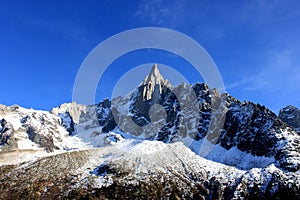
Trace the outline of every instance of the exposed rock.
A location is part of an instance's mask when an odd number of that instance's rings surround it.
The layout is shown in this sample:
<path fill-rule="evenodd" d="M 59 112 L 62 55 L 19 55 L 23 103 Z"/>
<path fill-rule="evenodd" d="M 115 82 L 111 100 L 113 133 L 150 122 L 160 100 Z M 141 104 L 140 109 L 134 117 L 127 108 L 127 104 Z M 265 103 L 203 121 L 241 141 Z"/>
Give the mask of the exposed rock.
<path fill-rule="evenodd" d="M 86 113 L 86 107 L 88 106 L 80 104 L 77 104 L 74 102 L 71 103 L 65 103 L 56 108 L 53 108 L 50 112 L 55 115 L 62 114 L 62 113 L 66 113 L 68 112 L 70 116 L 71 116 L 74 123 L 78 124 L 80 119 L 80 115 L 81 117 L 82 113 Z"/>
<path fill-rule="evenodd" d="M 279 118 L 284 122 L 295 129 L 300 135 L 300 110 L 297 108 L 293 106 L 290 105 L 286 107 L 281 109 L 279 113 Z"/>
<path fill-rule="evenodd" d="M 39 111 L 31 109 L 26 109 L 15 105 L 13 106 L 0 106 L 0 117 L 1 121 L 0 130 L 0 137 L 1 139 L 0 148 L 4 151 L 18 150 L 23 151 L 40 151 L 53 152 L 56 150 L 63 150 L 68 149 L 79 148 L 85 146 L 85 145 L 75 138 L 71 138 L 66 142 L 68 135 L 73 132 L 72 122 L 72 120 L 68 119 L 66 114 L 65 118 L 54 115 L 46 111 Z M 74 144 L 79 145 L 78 147 L 74 147 Z M 24 155 L 24 160 L 26 157 Z"/>
<path fill-rule="evenodd" d="M 49 112 L 21 108 L 17 106 L 0 106 L 0 151 L 16 149 L 45 150 L 50 153 L 57 150 L 66 151 L 74 149 L 73 144 L 80 147 L 83 142 L 99 148 L 64 153 L 24 163 L 20 161 L 15 165 L 0 166 L 0 199 L 122 199 L 268 199 L 300 199 L 300 136 L 288 125 L 297 126 L 298 110 L 292 107 L 281 109 L 281 120 L 270 110 L 259 104 L 248 102 L 242 102 L 203 83 L 197 83 L 193 85 L 183 83 L 174 87 L 162 77 L 156 65 L 138 88 L 128 95 L 111 100 L 107 99 L 94 105 L 84 105 L 73 103 L 65 103 Z M 206 141 L 218 149 L 211 154 L 217 153 L 215 158 L 208 154 L 204 159 L 198 148 Z M 72 141 L 75 137 L 79 140 Z M 1 152 L 0 156 L 6 153 Z"/>
<path fill-rule="evenodd" d="M 88 105 L 76 104 L 75 102 L 69 103 L 65 103 L 56 108 L 51 109 L 51 113 L 61 117 L 64 125 L 69 131 L 70 135 L 90 129 L 94 128 L 101 127 L 101 132 L 97 133 L 98 135 L 102 133 L 107 133 L 115 128 L 116 125 L 114 121 L 114 117 L 112 113 L 111 107 L 111 103 L 108 98 L 104 100 L 95 105 Z"/>
<path fill-rule="evenodd" d="M 169 95 L 171 95 L 171 89 L 172 87 L 168 80 L 165 80 L 159 71 L 156 64 L 152 68 L 149 74 L 142 83 L 142 84 L 137 87 L 137 92 L 133 93 L 131 97 L 131 102 L 134 102 L 130 106 L 129 111 L 132 115 L 133 121 L 139 126 L 144 126 L 150 123 L 151 120 L 149 114 L 150 107 L 157 104 L 163 105 L 166 101 Z"/>
<path fill-rule="evenodd" d="M 67 110 L 65 113 L 59 113 L 58 116 L 60 116 L 62 120 L 62 124 L 66 129 L 69 133 L 70 136 L 74 134 L 75 134 L 75 124 L 73 118 Z"/>
<path fill-rule="evenodd" d="M 142 92 L 142 100 L 146 101 L 151 100 L 152 100 L 152 104 L 160 103 L 161 95 L 163 92 L 164 87 L 169 88 L 171 88 L 172 87 L 168 80 L 165 80 L 158 70 L 157 64 L 154 64 L 149 74 L 144 80 L 141 86 L 140 85 Z"/>
<path fill-rule="evenodd" d="M 55 148 L 56 149 L 60 149 L 57 147 L 55 147 L 53 140 L 54 139 L 50 136 L 47 137 L 47 135 L 39 134 L 39 131 L 34 129 L 33 127 L 29 125 L 27 128 L 27 130 L 28 138 L 33 142 L 37 144 L 38 144 L 39 147 L 46 148 L 44 149 L 48 152 L 53 152 Z"/>
<path fill-rule="evenodd" d="M 256 156 L 273 157 L 279 160 L 278 165 L 284 169 L 294 171 L 300 169 L 300 157 L 297 149 L 300 149 L 299 138 L 295 132 L 284 124 L 273 112 L 263 106 L 249 102 L 241 102 L 228 94 L 221 94 L 215 89 L 211 89 L 205 84 L 196 83 L 192 87 L 197 100 L 195 105 L 191 96 L 190 86 L 186 84 L 181 84 L 172 88 L 167 87 L 162 84 L 164 82 L 155 65 L 148 76 L 143 83 L 149 82 L 149 76 L 152 77 L 150 82 L 157 83 L 159 92 L 150 99 L 145 98 L 145 88 L 148 85 L 140 85 L 131 95 L 131 99 L 126 101 L 118 99 L 119 105 L 115 107 L 122 111 L 126 110 L 119 104 L 127 105 L 129 101 L 129 112 L 118 112 L 119 119 L 118 123 L 120 129 L 133 135 L 139 136 L 143 133 L 143 137 L 149 139 L 162 141 L 166 143 L 180 141 L 190 138 L 196 141 L 206 138 L 223 147 L 228 150 L 235 147 L 242 151 Z M 155 105 L 154 102 L 159 104 L 165 111 L 166 115 L 163 119 L 156 117 L 160 120 L 151 120 L 149 114 L 150 108 Z M 213 124 L 212 119 L 213 112 L 224 112 L 225 118 L 224 124 Z M 219 133 L 212 136 L 207 133 L 212 130 Z M 156 112 L 156 116 L 165 116 L 160 112 Z M 158 82 L 155 76 L 159 77 Z M 221 109 L 218 110 L 218 104 Z M 184 103 L 180 102 L 184 99 Z M 182 106 L 185 106 L 184 111 Z"/>
<path fill-rule="evenodd" d="M 105 99 L 103 102 L 99 102 L 99 103 L 96 107 L 97 118 L 100 126 L 102 126 L 102 132 L 107 133 L 110 131 L 112 131 L 116 126 L 115 120 L 113 114 L 111 107 L 111 102 L 108 100 L 110 99 Z"/>
<path fill-rule="evenodd" d="M 236 148 L 241 151 L 255 156 L 273 158 L 277 160 L 277 165 L 285 170 L 296 171 L 300 169 L 299 135 L 279 119 L 273 112 L 261 105 L 250 102 L 242 102 L 227 94 L 220 94 L 218 90 L 211 88 L 204 83 L 198 83 L 191 85 L 183 83 L 174 87 L 161 75 L 156 65 L 154 65 L 149 74 L 142 83 L 130 94 L 124 97 L 118 97 L 111 102 L 107 99 L 96 105 L 76 108 L 76 104 L 69 104 L 72 106 L 71 110 L 82 110 L 79 119 L 78 127 L 81 123 L 87 125 L 88 119 L 92 122 L 85 130 L 100 127 L 101 131 L 99 134 L 108 132 L 117 129 L 133 136 L 151 140 L 157 140 L 169 143 L 180 141 L 199 141 L 206 139 L 214 144 L 218 144 L 229 151 L 232 148 Z M 224 115 L 224 121 L 219 117 Z M 197 153 L 199 150 L 191 148 Z M 185 143 L 188 147 L 191 143 Z"/>
<path fill-rule="evenodd" d="M 0 120 L 0 147 L 2 151 L 8 151 L 15 150 L 18 148 L 17 141 L 14 136 L 14 131 L 10 123 L 8 122 L 4 119 L 4 118 Z"/>

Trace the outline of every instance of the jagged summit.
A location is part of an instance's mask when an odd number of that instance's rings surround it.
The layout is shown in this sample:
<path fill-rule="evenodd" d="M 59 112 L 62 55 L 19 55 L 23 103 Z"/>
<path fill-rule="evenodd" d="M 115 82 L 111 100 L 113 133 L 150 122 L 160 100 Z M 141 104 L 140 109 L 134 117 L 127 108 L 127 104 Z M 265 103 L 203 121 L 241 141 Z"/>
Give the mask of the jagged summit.
<path fill-rule="evenodd" d="M 164 82 L 164 78 L 161 74 L 158 68 L 157 64 L 154 64 L 151 69 L 150 73 L 148 74 L 143 82 L 143 85 L 151 83 L 158 84 L 160 84 Z"/>
<path fill-rule="evenodd" d="M 143 99 L 145 100 L 149 100 L 153 97 L 153 93 L 157 93 L 161 94 L 163 89 L 163 87 L 171 88 L 172 86 L 170 82 L 162 76 L 158 68 L 157 64 L 154 64 L 150 72 L 146 77 L 143 82 L 141 86 L 143 86 Z"/>
<path fill-rule="evenodd" d="M 300 110 L 297 108 L 291 105 L 289 105 L 284 108 L 281 109 L 279 113 L 279 117 L 282 121 L 286 123 L 300 133 Z"/>
<path fill-rule="evenodd" d="M 122 198 L 133 199 L 165 199 L 169 198 L 196 199 L 300 199 L 300 134 L 286 124 L 299 123 L 299 109 L 290 106 L 281 110 L 281 119 L 287 119 L 286 123 L 264 106 L 250 102 L 242 102 L 226 93 L 221 93 L 205 84 L 197 83 L 191 85 L 198 100 L 195 104 L 190 100 L 190 90 L 186 90 L 185 83 L 172 87 L 170 83 L 162 77 L 156 64 L 145 80 L 132 92 L 124 97 L 115 98 L 115 101 L 105 100 L 93 105 L 84 105 L 73 103 L 63 104 L 49 112 L 22 108 L 18 106 L 0 106 L 0 199 L 51 199 L 55 196 L 68 199 L 92 198 L 101 199 L 118 199 Z M 210 132 L 219 132 L 218 128 L 222 132 L 216 140 L 216 144 L 205 157 L 200 157 L 202 148 L 211 140 Z M 226 114 L 225 123 L 215 127 L 215 121 L 219 121 L 215 113 L 224 111 L 215 109 L 213 104 L 223 105 Z"/>

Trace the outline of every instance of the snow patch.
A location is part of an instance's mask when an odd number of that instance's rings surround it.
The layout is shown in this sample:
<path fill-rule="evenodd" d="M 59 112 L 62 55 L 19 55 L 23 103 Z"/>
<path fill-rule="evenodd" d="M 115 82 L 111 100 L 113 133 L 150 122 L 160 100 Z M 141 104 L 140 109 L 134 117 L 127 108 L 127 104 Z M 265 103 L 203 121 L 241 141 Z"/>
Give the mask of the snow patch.
<path fill-rule="evenodd" d="M 228 150 L 222 147 L 222 146 L 218 144 L 208 149 L 209 151 L 204 157 L 207 159 L 217 162 L 219 162 L 227 165 L 234 166 L 240 169 L 245 169 L 243 170 L 254 168 L 262 168 L 267 166 L 275 162 L 275 158 L 273 157 L 255 156 L 240 150 L 236 147 L 232 147 L 232 148 Z M 192 151 L 199 155 L 200 149 L 202 148 L 204 139 L 203 139 L 199 141 L 195 141 L 188 147 L 190 147 Z"/>

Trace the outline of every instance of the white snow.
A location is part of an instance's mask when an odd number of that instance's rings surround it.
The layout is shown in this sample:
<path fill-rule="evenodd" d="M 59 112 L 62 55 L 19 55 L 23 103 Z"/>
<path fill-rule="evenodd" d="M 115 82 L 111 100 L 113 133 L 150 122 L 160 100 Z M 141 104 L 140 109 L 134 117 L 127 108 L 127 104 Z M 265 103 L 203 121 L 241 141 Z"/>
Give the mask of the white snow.
<path fill-rule="evenodd" d="M 205 158 L 213 161 L 222 163 L 228 165 L 234 166 L 240 169 L 249 169 L 257 167 L 262 168 L 267 166 L 270 164 L 275 162 L 275 161 L 274 157 L 255 156 L 245 152 L 241 151 L 236 147 L 232 147 L 231 149 L 227 150 L 221 146 L 219 144 L 210 146 L 209 146 L 206 142 L 204 147 L 203 143 L 205 139 L 199 141 L 195 141 L 189 146 L 194 153 L 199 154 L 201 150 L 205 152 L 204 157 L 205 155 Z M 203 148 L 208 148 L 204 151 Z"/>
<path fill-rule="evenodd" d="M 71 150 L 80 149 L 85 149 L 93 147 L 84 143 L 81 138 L 75 137 L 69 137 L 68 133 L 64 127 L 60 123 L 60 118 L 46 111 L 39 111 L 31 109 L 28 109 L 17 106 L 6 106 L 0 105 L 0 119 L 4 118 L 11 126 L 14 134 L 14 137 L 17 141 L 17 149 L 4 153 L 1 149 L 0 160 L 0 165 L 10 164 L 14 164 L 31 160 L 34 160 L 40 157 L 47 156 Z M 26 126 L 29 125 L 34 128 L 37 133 L 44 136 L 52 138 L 55 146 L 60 148 L 59 150 L 55 150 L 51 153 L 47 153 L 44 149 L 34 142 L 29 139 Z"/>

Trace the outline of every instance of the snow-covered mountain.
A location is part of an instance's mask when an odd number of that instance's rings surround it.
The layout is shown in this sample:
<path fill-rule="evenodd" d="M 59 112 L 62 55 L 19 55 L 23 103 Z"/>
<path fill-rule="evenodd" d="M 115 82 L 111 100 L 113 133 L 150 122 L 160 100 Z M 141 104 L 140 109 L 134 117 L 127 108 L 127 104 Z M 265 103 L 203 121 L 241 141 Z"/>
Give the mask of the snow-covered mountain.
<path fill-rule="evenodd" d="M 22 108 L 18 106 L 0 106 L 0 169 L 4 174 L 0 176 L 2 197 L 13 198 L 10 193 L 18 187 L 28 191 L 32 198 L 48 198 L 55 193 L 62 197 L 120 198 L 123 193 L 129 198 L 168 198 L 217 199 L 222 197 L 226 199 L 237 198 L 280 198 L 290 195 L 289 198 L 299 198 L 300 172 L 300 135 L 295 131 L 294 120 L 292 124 L 284 120 L 297 117 L 288 109 L 283 109 L 279 117 L 264 106 L 250 102 L 242 102 L 226 93 L 222 93 L 204 83 L 191 85 L 184 83 L 174 86 L 160 74 L 157 65 L 154 65 L 149 74 L 140 85 L 128 95 L 110 100 L 106 99 L 94 105 L 83 105 L 74 103 L 65 103 L 49 112 Z M 39 176 L 31 180 L 34 170 L 40 170 Z M 21 165 L 6 166 L 30 160 L 32 161 Z M 18 191 L 16 198 L 22 198 L 24 193 Z M 14 179 L 21 176 L 23 180 L 18 184 Z M 49 175 L 44 169 L 48 169 L 53 172 Z M 40 158 L 47 155 L 51 157 Z"/>
<path fill-rule="evenodd" d="M 263 106 L 249 102 L 241 102 L 228 94 L 227 93 L 221 94 L 215 89 L 211 89 L 204 83 L 197 83 L 193 85 L 188 85 L 184 83 L 174 87 L 161 75 L 156 65 L 154 65 L 150 73 L 140 85 L 130 94 L 124 97 L 119 97 L 110 101 L 108 99 L 96 105 L 90 106 L 86 106 L 74 104 L 64 104 L 59 107 L 52 110 L 53 113 L 63 117 L 63 121 L 69 122 L 65 127 L 74 126 L 81 138 L 87 138 L 86 142 L 95 136 L 92 143 L 97 146 L 104 145 L 96 138 L 103 138 L 107 132 L 114 131 L 119 133 L 125 138 L 135 137 L 141 139 L 155 140 L 162 141 L 166 143 L 182 142 L 197 154 L 201 154 L 201 145 L 205 142 L 216 144 L 209 154 L 205 156 L 215 161 L 221 162 L 232 165 L 240 165 L 235 163 L 236 157 L 236 153 L 227 153 L 231 151 L 241 152 L 238 155 L 248 154 L 261 160 L 267 160 L 267 164 L 273 162 L 279 167 L 286 170 L 295 171 L 300 170 L 300 153 L 299 134 L 280 120 L 273 112 Z M 212 130 L 214 112 L 213 103 L 215 107 L 221 107 L 220 111 L 224 112 L 225 120 L 221 127 Z M 211 137 L 208 132 L 218 132 L 217 137 Z M 195 96 L 195 102 L 191 96 L 191 89 Z M 262 167 L 261 162 L 257 162 L 257 166 Z M 223 154 L 213 155 L 217 152 L 223 152 Z M 239 164 L 247 168 L 248 164 Z M 183 107 L 181 103 L 182 99 L 185 101 Z M 254 163 L 250 166 L 255 167 Z"/>
<path fill-rule="evenodd" d="M 73 149 L 85 149 L 90 147 L 86 143 L 82 142 L 80 138 L 76 137 L 70 137 L 67 129 L 63 126 L 63 122 L 61 118 L 46 111 L 39 111 L 31 109 L 26 109 L 16 105 L 8 106 L 0 105 L 0 165 L 8 163 L 10 164 L 24 161 L 51 154 L 64 152 Z M 8 159 L 4 158 L 8 157 Z"/>
<path fill-rule="evenodd" d="M 293 106 L 290 105 L 286 107 L 281 109 L 279 113 L 279 117 L 282 121 L 286 123 L 290 126 L 293 127 L 300 135 L 300 110 L 297 108 Z"/>

